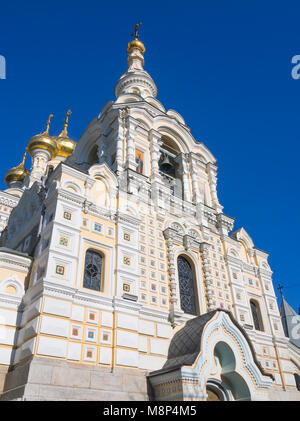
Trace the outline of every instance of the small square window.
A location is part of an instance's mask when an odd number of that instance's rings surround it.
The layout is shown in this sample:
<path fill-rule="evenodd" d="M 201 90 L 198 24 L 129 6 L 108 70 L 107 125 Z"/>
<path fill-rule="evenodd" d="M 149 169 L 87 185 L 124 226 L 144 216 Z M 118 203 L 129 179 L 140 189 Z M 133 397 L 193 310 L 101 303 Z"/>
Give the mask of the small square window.
<path fill-rule="evenodd" d="M 88 338 L 90 339 L 94 339 L 94 332 L 93 331 L 89 331 L 88 334 Z"/>
<path fill-rule="evenodd" d="M 93 356 L 93 351 L 89 350 L 87 350 L 86 355 L 87 358 L 92 358 Z"/>
<path fill-rule="evenodd" d="M 79 331 L 78 328 L 73 328 L 72 331 L 72 335 L 74 336 L 78 336 L 79 335 Z"/>

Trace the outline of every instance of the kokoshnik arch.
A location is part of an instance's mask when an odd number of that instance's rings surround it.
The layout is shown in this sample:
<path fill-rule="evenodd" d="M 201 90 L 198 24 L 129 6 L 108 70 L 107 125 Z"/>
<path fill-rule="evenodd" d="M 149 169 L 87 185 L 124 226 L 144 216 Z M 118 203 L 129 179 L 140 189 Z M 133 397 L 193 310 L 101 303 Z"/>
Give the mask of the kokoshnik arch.
<path fill-rule="evenodd" d="M 245 228 L 233 231 L 234 219 L 224 214 L 217 193 L 217 167 L 215 158 L 204 144 L 195 140 L 181 115 L 173 110 L 166 110 L 157 97 L 157 86 L 144 68 L 145 45 L 138 39 L 136 26 L 133 39 L 128 45 L 128 69 L 115 85 L 115 101 L 108 101 L 98 116 L 91 121 L 77 143 L 68 137 L 69 110 L 62 131 L 58 136 L 50 134 L 51 114 L 47 122 L 45 131 L 32 137 L 26 148 L 32 160 L 31 170 L 25 169 L 25 153 L 21 163 L 7 172 L 5 179 L 8 188 L 0 193 L 1 240 L 0 257 L 0 391 L 2 400 L 120 400 L 124 399 L 185 400 L 236 400 L 299 399 L 300 349 L 285 336 L 274 292 L 267 253 L 256 248 Z"/>

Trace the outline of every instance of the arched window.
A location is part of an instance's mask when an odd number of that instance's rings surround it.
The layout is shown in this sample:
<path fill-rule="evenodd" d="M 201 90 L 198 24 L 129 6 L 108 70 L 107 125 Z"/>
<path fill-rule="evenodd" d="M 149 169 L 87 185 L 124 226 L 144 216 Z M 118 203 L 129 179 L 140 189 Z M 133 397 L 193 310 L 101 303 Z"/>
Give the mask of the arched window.
<path fill-rule="evenodd" d="M 195 289 L 194 274 L 192 267 L 188 260 L 184 256 L 179 256 L 177 260 L 180 295 L 181 308 L 184 312 L 190 314 L 195 315 L 197 314 L 196 301 Z"/>
<path fill-rule="evenodd" d="M 102 275 L 104 258 L 101 254 L 92 250 L 87 250 L 85 258 L 84 274 L 83 283 L 83 287 L 91 290 L 100 291 L 102 288 Z"/>
<path fill-rule="evenodd" d="M 250 300 L 250 304 L 252 315 L 254 326 L 255 330 L 263 331 L 263 328 L 261 315 L 258 303 L 253 300 Z"/>
<path fill-rule="evenodd" d="M 300 391 L 300 375 L 296 373 L 294 373 L 294 377 L 297 390 Z"/>

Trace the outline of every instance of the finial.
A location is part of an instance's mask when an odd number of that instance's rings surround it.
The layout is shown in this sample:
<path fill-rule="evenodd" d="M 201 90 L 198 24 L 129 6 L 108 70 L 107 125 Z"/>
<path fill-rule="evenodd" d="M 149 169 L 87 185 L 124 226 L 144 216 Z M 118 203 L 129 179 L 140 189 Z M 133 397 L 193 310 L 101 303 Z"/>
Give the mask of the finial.
<path fill-rule="evenodd" d="M 67 131 L 68 123 L 69 116 L 71 115 L 71 111 L 69 109 L 66 114 L 66 116 L 64 120 L 65 121 L 63 130 L 62 131 L 59 136 L 60 137 L 68 137 Z"/>
<path fill-rule="evenodd" d="M 143 24 L 141 22 L 137 24 L 136 23 L 134 30 L 134 32 L 130 35 L 135 37 L 134 38 L 134 39 L 138 39 L 138 31 L 139 27 Z"/>
<path fill-rule="evenodd" d="M 277 289 L 281 291 L 280 292 L 282 300 L 284 299 L 283 292 L 282 293 L 283 287 L 281 284 L 279 284 Z"/>
<path fill-rule="evenodd" d="M 26 147 L 23 155 L 23 157 L 22 161 L 20 165 L 24 166 L 25 162 L 25 161 L 27 150 L 28 149 L 26 145 Z"/>
<path fill-rule="evenodd" d="M 50 122 L 53 116 L 53 114 L 50 114 L 47 121 L 46 126 L 46 130 L 42 133 L 45 134 L 49 134 L 49 132 Z"/>
<path fill-rule="evenodd" d="M 27 146 L 26 146 L 23 156 L 22 162 L 15 168 L 25 168 L 25 161 L 27 150 L 28 149 Z"/>

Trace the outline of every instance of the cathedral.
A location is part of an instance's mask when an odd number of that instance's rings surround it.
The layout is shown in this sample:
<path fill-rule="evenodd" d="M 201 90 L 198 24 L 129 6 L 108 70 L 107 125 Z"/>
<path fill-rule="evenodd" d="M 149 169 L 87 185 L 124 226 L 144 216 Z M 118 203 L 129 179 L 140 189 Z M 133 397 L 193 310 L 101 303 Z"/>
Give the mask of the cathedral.
<path fill-rule="evenodd" d="M 7 189 L 0 193 L 0 400 L 173 401 L 300 400 L 300 343 L 288 336 L 300 336 L 299 329 L 284 329 L 275 294 L 267 252 L 258 249 L 244 228 L 234 229 L 234 219 L 224 213 L 217 194 L 217 160 L 205 145 L 194 138 L 183 117 L 173 109 L 167 110 L 157 98 L 157 87 L 144 67 L 145 46 L 138 37 L 137 26 L 128 47 L 128 68 L 115 85 L 115 100 L 108 101 L 99 115 L 90 122 L 77 143 L 68 137 L 68 128 L 72 118 L 69 110 L 60 134 L 51 134 L 51 114 L 42 133 L 34 135 L 27 143 L 22 162 L 7 172 L 5 178 Z M 31 156 L 31 170 L 25 168 L 26 152 Z"/>

